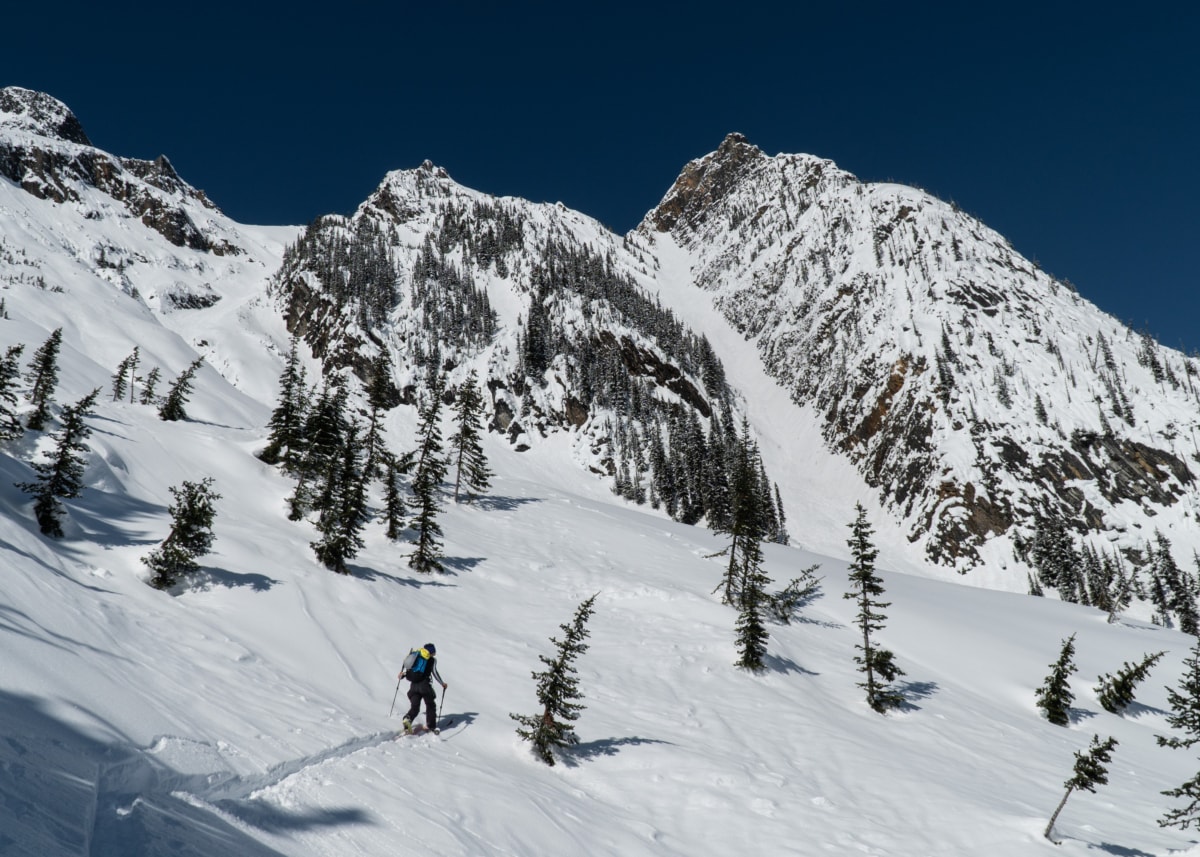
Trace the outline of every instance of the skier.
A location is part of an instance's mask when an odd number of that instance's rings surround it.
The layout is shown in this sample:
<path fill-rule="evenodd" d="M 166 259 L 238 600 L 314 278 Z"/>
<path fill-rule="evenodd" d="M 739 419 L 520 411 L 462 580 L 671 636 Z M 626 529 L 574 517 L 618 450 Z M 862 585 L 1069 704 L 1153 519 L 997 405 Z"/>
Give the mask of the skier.
<path fill-rule="evenodd" d="M 436 645 L 428 642 L 425 646 L 410 653 L 398 678 L 406 678 L 411 682 L 407 695 L 411 706 L 403 720 L 403 727 L 406 734 L 412 734 L 412 725 L 419 712 L 421 701 L 425 701 L 426 723 L 429 730 L 437 735 L 440 731 L 437 725 L 436 696 L 431 680 L 435 680 L 441 685 L 444 692 L 448 686 L 442 679 L 436 665 Z"/>

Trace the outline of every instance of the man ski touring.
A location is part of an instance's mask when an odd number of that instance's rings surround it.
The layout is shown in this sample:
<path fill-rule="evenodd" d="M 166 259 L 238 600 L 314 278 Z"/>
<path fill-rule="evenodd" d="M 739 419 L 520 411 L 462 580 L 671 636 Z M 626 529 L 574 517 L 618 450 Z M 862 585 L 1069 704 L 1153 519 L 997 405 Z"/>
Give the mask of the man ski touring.
<path fill-rule="evenodd" d="M 431 682 L 435 680 L 441 685 L 444 692 L 448 685 L 442 679 L 437 669 L 436 648 L 433 643 L 427 643 L 422 648 L 411 650 L 404 662 L 399 678 L 406 678 L 411 682 L 407 695 L 411 705 L 403 720 L 404 734 L 411 734 L 413 722 L 418 714 L 422 700 L 425 704 L 426 721 L 427 729 L 437 735 L 440 731 L 437 725 L 436 695 Z"/>

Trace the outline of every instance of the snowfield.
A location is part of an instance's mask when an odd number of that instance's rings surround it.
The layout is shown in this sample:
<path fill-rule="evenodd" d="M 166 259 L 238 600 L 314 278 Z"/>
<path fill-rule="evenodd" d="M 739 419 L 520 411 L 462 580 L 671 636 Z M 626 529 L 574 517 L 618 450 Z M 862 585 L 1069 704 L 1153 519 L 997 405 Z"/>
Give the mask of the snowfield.
<path fill-rule="evenodd" d="M 0 468 L 0 854 L 45 857 L 336 857 L 528 855 L 864 855 L 1008 857 L 1039 854 L 1200 855 L 1196 833 L 1157 826 L 1173 803 L 1161 793 L 1196 774 L 1196 754 L 1157 747 L 1154 735 L 1168 734 L 1166 687 L 1177 685 L 1194 638 L 1150 624 L 1138 609 L 1112 623 L 1095 609 L 947 581 L 948 571 L 924 566 L 850 465 L 824 451 L 816 421 L 769 382 L 746 344 L 698 293 L 687 295 L 679 247 L 659 247 L 669 269 L 657 279 L 664 301 L 712 338 L 749 406 L 770 471 L 779 475 L 793 546 L 767 545 L 765 567 L 778 588 L 815 563 L 822 588 L 789 625 L 772 625 L 766 671 L 756 675 L 735 669 L 734 610 L 719 603 L 723 539 L 621 500 L 582 467 L 573 433 L 530 434 L 526 453 L 494 434 L 484 440 L 496 478 L 479 503 L 443 506 L 447 574 L 419 576 L 406 565 L 412 545 L 388 541 L 376 519 L 347 577 L 328 572 L 313 556 L 314 524 L 286 519 L 293 482 L 259 460 L 290 339 L 265 287 L 295 229 L 244 227 L 208 211 L 208 227 L 247 253 L 221 258 L 173 247 L 129 216 L 88 216 L 103 200 L 54 206 L 0 179 L 0 347 L 25 344 L 23 366 L 56 327 L 65 329 L 55 413 L 99 387 L 82 496 L 66 502 L 63 540 L 42 537 L 20 483 L 35 478 L 29 463 L 54 443 L 32 432 L 4 447 Z M 876 642 L 896 653 L 906 705 L 883 717 L 867 707 L 855 666 L 855 606 L 846 593 L 849 527 L 858 501 L 869 506 L 889 608 Z M 576 662 L 585 709 L 575 727 L 581 742 L 552 768 L 536 760 L 509 715 L 538 713 L 533 675 L 580 603 L 595 594 L 588 649 Z M 199 577 L 167 594 L 149 587 L 142 559 L 167 536 L 172 487 L 210 477 L 218 494 L 215 543 Z M 111 400 L 111 374 L 135 346 L 167 383 L 200 355 L 205 357 L 183 422 L 162 422 L 153 406 Z M 398 737 L 405 700 L 395 674 L 410 646 L 437 643 L 445 727 L 440 736 Z M 1072 796 L 1056 825 L 1058 847 L 1041 835 L 1081 752 L 1095 735 L 1119 739 L 1106 787 Z M 1067 636 L 1076 633 L 1075 703 L 1069 728 L 1050 725 L 1035 708 L 1035 695 Z M 1123 717 L 1104 712 L 1093 689 L 1098 677 L 1155 651 L 1167 652 Z M 385 431 L 394 450 L 414 448 L 415 408 L 391 410 Z M 219 296 L 204 309 L 171 309 L 165 293 Z M 122 259 L 120 268 L 97 268 L 98 249 Z"/>

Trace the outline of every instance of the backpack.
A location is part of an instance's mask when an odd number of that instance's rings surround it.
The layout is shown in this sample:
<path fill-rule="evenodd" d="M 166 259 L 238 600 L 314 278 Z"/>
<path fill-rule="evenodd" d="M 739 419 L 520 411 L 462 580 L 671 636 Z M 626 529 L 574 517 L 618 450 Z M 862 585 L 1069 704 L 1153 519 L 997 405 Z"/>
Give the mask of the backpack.
<path fill-rule="evenodd" d="M 402 665 L 402 673 L 411 681 L 423 680 L 429 676 L 429 664 L 432 657 L 428 650 L 421 648 L 410 650 Z"/>

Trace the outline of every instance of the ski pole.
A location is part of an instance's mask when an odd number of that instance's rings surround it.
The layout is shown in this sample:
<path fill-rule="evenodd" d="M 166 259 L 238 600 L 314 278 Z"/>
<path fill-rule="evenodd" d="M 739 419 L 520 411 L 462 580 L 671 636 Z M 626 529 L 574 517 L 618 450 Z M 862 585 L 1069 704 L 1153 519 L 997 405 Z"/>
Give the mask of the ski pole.
<path fill-rule="evenodd" d="M 445 716 L 444 701 L 446 690 L 446 686 L 444 683 L 441 698 L 439 705 L 439 709 L 441 713 L 443 720 Z"/>
<path fill-rule="evenodd" d="M 398 691 L 400 686 L 401 678 L 398 676 L 397 684 L 391 708 L 389 710 L 389 718 L 393 715 L 395 702 L 398 697 Z"/>

